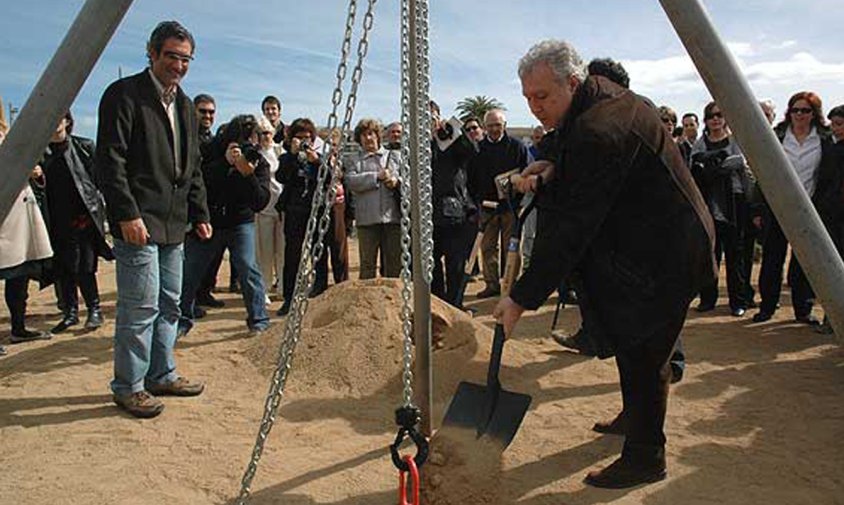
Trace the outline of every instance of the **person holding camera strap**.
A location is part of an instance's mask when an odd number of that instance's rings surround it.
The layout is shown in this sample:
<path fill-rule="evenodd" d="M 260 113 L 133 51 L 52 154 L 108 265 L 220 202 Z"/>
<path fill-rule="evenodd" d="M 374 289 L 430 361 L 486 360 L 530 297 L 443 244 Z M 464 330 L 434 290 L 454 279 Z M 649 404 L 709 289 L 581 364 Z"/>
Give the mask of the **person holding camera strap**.
<path fill-rule="evenodd" d="M 193 317 L 197 291 L 208 268 L 220 250 L 227 247 L 230 252 L 230 261 L 238 273 L 244 305 L 247 311 L 247 327 L 254 333 L 266 330 L 270 326 L 265 304 L 266 290 L 256 258 L 256 233 L 255 214 L 265 208 L 270 199 L 269 176 L 269 163 L 260 153 L 258 146 L 258 123 L 253 115 L 238 115 L 224 126 L 209 150 L 211 154 L 207 160 L 203 158 L 202 169 L 208 195 L 208 205 L 215 233 L 211 240 L 203 241 L 190 234 L 186 242 L 184 276 L 179 334 L 185 335 L 193 325 Z"/>
<path fill-rule="evenodd" d="M 692 173 L 705 200 L 714 221 L 716 234 L 715 251 L 716 263 L 720 265 L 722 253 L 726 262 L 728 295 L 731 314 L 736 317 L 744 316 L 747 308 L 747 295 L 743 264 L 743 227 L 748 211 L 745 194 L 750 185 L 749 171 L 743 155 L 731 135 L 721 111 L 716 102 L 711 102 L 704 108 L 705 134 L 694 143 L 690 156 Z M 718 278 L 714 282 L 702 288 L 700 294 L 700 302 L 696 309 L 699 313 L 714 310 L 718 295 Z"/>

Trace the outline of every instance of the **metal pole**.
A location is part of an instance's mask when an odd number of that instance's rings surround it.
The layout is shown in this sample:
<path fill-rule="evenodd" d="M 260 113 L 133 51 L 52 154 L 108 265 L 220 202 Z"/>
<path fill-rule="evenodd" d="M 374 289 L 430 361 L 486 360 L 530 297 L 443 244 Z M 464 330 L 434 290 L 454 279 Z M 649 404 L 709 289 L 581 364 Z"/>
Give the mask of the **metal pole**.
<path fill-rule="evenodd" d="M 712 95 L 728 118 L 730 126 L 758 179 L 767 200 L 797 255 L 814 289 L 821 299 L 837 335 L 844 336 L 844 265 L 810 200 L 792 168 L 778 140 L 771 129 L 745 79 L 732 56 L 718 35 L 711 20 L 699 0 L 660 0 L 662 6 Z"/>
<path fill-rule="evenodd" d="M 411 224 L 413 279 L 413 299 L 414 307 L 413 316 L 414 338 L 416 349 L 416 365 L 414 390 L 416 397 L 415 403 L 421 410 L 421 430 L 424 435 L 431 437 L 433 430 L 431 417 L 433 406 L 431 394 L 432 386 L 431 359 L 431 300 L 430 285 L 425 282 L 422 248 L 420 185 L 420 145 L 421 141 L 419 119 L 420 103 L 418 62 L 417 57 L 418 42 L 416 36 L 418 10 L 416 0 L 409 0 L 409 65 L 410 131 L 408 137 L 409 141 L 411 184 Z"/>
<path fill-rule="evenodd" d="M 131 5 L 133 0 L 87 0 L 23 107 L 5 141 L 0 148 L 0 222 L 4 221 L 16 197 L 25 184 L 31 170 L 45 149 L 60 117 L 68 110 L 120 22 Z"/>

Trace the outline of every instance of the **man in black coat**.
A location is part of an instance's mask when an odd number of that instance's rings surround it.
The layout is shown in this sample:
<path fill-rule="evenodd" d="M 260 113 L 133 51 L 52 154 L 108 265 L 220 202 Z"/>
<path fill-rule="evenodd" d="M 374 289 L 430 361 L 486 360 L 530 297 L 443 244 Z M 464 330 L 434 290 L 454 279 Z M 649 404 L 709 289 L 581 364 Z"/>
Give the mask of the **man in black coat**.
<path fill-rule="evenodd" d="M 198 236 L 208 240 L 212 234 L 201 170 L 196 117 L 192 103 L 178 85 L 189 69 L 195 48 L 193 36 L 179 22 L 167 21 L 159 24 L 152 33 L 147 49 L 150 67 L 135 75 L 116 81 L 107 88 L 100 102 L 95 171 L 106 202 L 116 259 L 117 305 L 114 351 L 114 377 L 111 386 L 116 404 L 136 417 L 155 417 L 164 409 L 155 395 L 195 396 L 202 392 L 204 385 L 177 375 L 173 349 L 176 337 L 182 279 L 183 241 L 188 223 L 192 224 Z"/>
<path fill-rule="evenodd" d="M 509 297 L 500 301 L 494 312 L 509 336 L 525 308 L 535 310 L 574 271 L 580 276 L 583 292 L 592 302 L 592 310 L 583 313 L 603 330 L 595 336 L 615 352 L 621 380 L 627 435 L 621 457 L 604 470 L 589 473 L 585 482 L 598 487 L 622 488 L 665 478 L 664 426 L 670 373 L 668 361 L 694 294 L 714 277 L 713 222 L 674 141 L 666 134 L 655 111 L 640 97 L 602 77 L 587 77 L 577 51 L 566 42 L 550 40 L 535 45 L 520 61 L 519 70 L 524 95 L 533 113 L 545 127 L 556 131 L 542 147 L 547 160 L 525 170 L 520 190 L 536 189 L 536 170 L 548 181 L 539 193 L 537 232 L 530 267 L 514 285 Z"/>

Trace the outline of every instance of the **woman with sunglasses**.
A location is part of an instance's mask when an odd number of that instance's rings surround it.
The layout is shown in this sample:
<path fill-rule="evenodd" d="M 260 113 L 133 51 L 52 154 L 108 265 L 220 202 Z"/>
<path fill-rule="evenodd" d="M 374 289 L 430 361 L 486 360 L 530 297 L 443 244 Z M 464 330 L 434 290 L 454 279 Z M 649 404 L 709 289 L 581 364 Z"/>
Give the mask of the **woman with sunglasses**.
<path fill-rule="evenodd" d="M 751 183 L 745 159 L 730 132 L 722 112 L 715 102 L 711 102 L 704 108 L 704 135 L 696 141 L 691 150 L 691 169 L 715 223 L 716 238 L 715 249 L 716 261 L 720 266 L 721 256 L 725 257 L 727 276 L 727 285 L 731 315 L 738 317 L 744 316 L 747 304 L 742 264 L 743 236 L 741 232 L 747 213 L 746 195 Z M 713 284 L 700 290 L 700 303 L 695 310 L 702 312 L 714 310 L 718 295 L 718 278 Z"/>
<path fill-rule="evenodd" d="M 789 99 L 785 119 L 775 127 L 775 131 L 792 166 L 804 189 L 818 206 L 817 200 L 818 174 L 826 171 L 822 166 L 834 162 L 831 137 L 823 116 L 821 99 L 813 92 L 803 91 L 795 94 Z M 765 209 L 765 233 L 763 241 L 763 255 L 759 281 L 759 287 L 762 300 L 759 312 L 753 316 L 753 322 L 763 322 L 771 319 L 777 308 L 782 286 L 782 277 L 788 242 L 780 226 L 770 209 Z M 792 253 L 788 271 L 788 277 L 795 320 L 813 326 L 821 324 L 812 314 L 814 294 L 794 253 Z"/>

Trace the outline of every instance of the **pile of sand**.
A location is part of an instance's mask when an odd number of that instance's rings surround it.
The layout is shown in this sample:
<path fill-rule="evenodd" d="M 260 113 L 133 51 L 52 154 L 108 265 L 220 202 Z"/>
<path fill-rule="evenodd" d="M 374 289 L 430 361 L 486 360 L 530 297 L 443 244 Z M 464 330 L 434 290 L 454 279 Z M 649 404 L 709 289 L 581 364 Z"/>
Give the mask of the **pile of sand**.
<path fill-rule="evenodd" d="M 344 282 L 311 300 L 303 322 L 301 336 L 295 352 L 288 390 L 302 396 L 360 398 L 386 392 L 385 401 L 395 401 L 395 397 L 401 390 L 403 351 L 401 282 L 395 278 Z M 432 360 L 436 370 L 435 401 L 452 396 L 465 364 L 473 359 L 478 347 L 477 334 L 489 331 L 461 311 L 432 296 L 432 333 L 435 355 Z M 246 354 L 268 378 L 275 368 L 284 327 L 280 326 L 250 342 Z"/>

